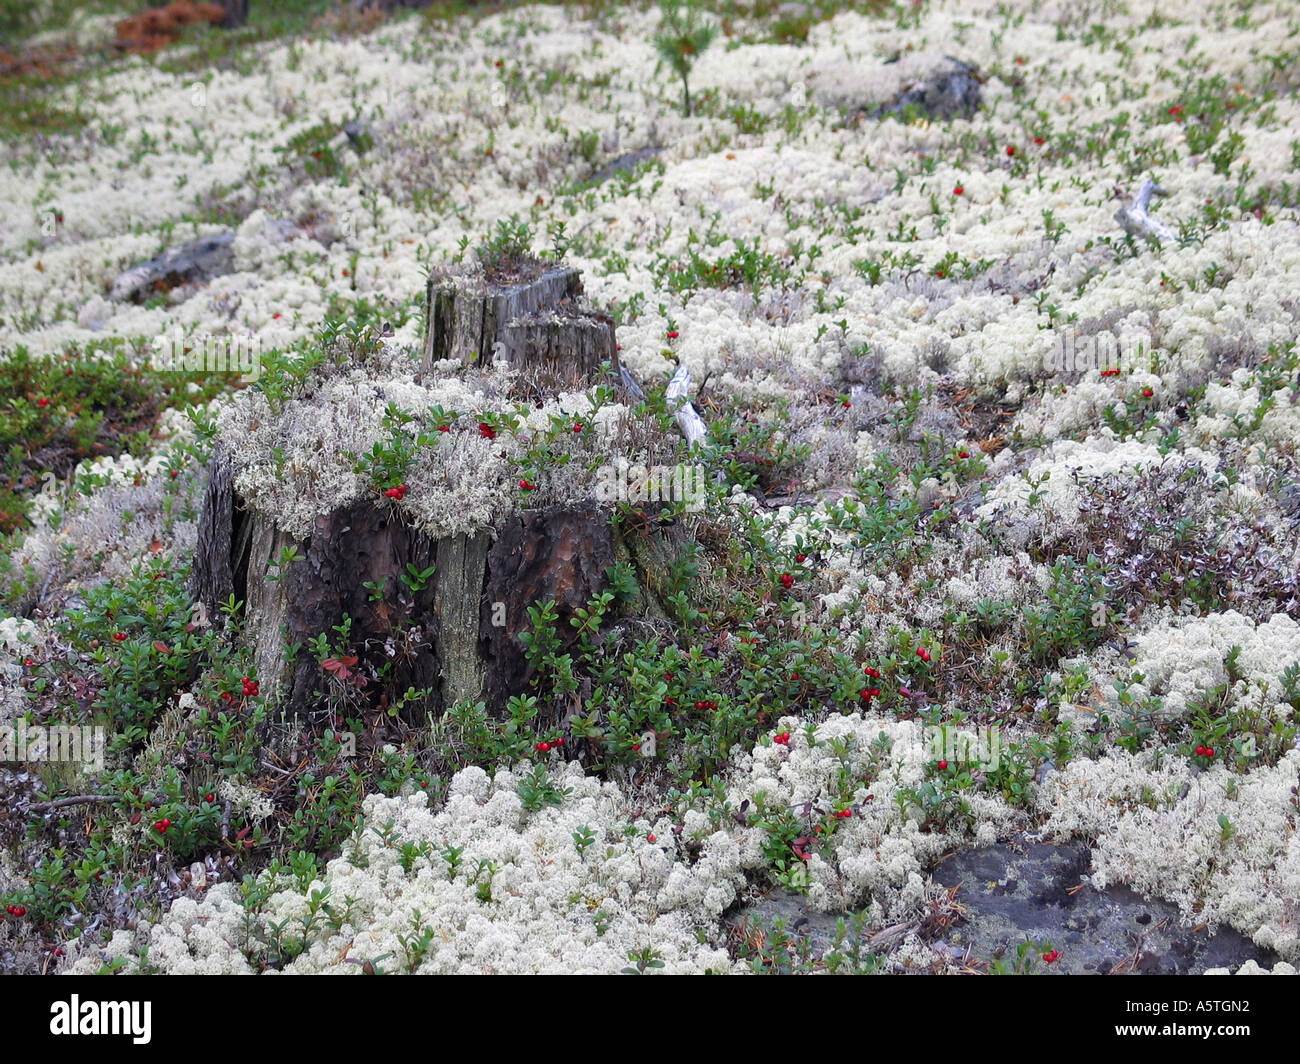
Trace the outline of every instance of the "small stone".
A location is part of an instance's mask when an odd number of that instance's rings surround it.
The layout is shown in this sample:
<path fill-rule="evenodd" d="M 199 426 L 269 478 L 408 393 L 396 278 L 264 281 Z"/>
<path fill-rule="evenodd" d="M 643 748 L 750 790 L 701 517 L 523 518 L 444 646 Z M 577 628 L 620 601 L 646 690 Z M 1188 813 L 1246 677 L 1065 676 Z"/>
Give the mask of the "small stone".
<path fill-rule="evenodd" d="M 342 131 L 346 135 L 351 146 L 358 154 L 363 154 L 374 145 L 374 139 L 369 127 L 366 123 L 355 120 L 344 124 Z"/>

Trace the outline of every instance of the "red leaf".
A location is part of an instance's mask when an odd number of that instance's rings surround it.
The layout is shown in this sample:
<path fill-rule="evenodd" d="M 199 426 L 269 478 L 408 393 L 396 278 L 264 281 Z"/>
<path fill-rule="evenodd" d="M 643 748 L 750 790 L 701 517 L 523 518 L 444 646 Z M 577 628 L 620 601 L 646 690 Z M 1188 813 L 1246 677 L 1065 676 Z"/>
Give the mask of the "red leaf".
<path fill-rule="evenodd" d="M 323 668 L 337 675 L 339 679 L 346 680 L 351 676 L 351 672 L 343 662 L 333 658 L 329 658 L 322 662 Z"/>

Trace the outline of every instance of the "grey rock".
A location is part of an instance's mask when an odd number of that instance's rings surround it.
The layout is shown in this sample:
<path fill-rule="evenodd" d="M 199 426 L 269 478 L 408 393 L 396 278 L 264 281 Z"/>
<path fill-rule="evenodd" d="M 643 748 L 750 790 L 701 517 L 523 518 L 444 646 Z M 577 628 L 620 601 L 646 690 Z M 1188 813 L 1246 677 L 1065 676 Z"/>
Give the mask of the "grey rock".
<path fill-rule="evenodd" d="M 981 105 L 981 82 L 976 68 L 951 57 L 945 57 L 944 65 L 933 73 L 907 87 L 891 100 L 867 112 L 867 116 L 875 119 L 899 115 L 909 106 L 918 109 L 927 119 L 938 120 L 972 117 Z"/>
<path fill-rule="evenodd" d="M 1048 965 L 1035 954 L 1033 970 L 1050 974 L 1199 974 L 1210 968 L 1236 968 L 1253 958 L 1262 968 L 1271 968 L 1279 958 L 1233 930 L 1221 928 L 1213 935 L 1182 922 L 1177 905 L 1157 899 L 1146 899 L 1124 886 L 1098 890 L 1088 880 L 1092 854 L 1086 844 L 1017 843 L 960 852 L 940 860 L 930 871 L 934 884 L 957 889 L 948 912 L 961 914 L 932 938 L 923 919 L 884 928 L 861 927 L 863 953 L 886 954 L 916 930 L 935 953 L 935 961 L 981 971 L 996 958 L 1014 969 L 1019 945 L 1028 940 L 1059 951 L 1059 959 Z M 769 930 L 778 918 L 792 938 L 804 939 L 812 957 L 820 957 L 836 945 L 839 920 L 844 920 L 846 937 L 837 947 L 843 955 L 855 930 L 853 914 L 824 913 L 809 907 L 804 896 L 777 888 L 761 899 L 733 908 L 725 918 L 729 927 Z"/>
<path fill-rule="evenodd" d="M 807 938 L 813 956 L 818 956 L 830 950 L 835 944 L 840 919 L 844 921 L 846 933 L 851 933 L 854 926 L 853 914 L 824 913 L 809 907 L 804 896 L 778 888 L 764 898 L 735 910 L 726 917 L 726 923 L 735 929 L 745 925 L 757 928 L 769 928 L 778 920 L 782 921 L 787 932 L 794 937 Z"/>
<path fill-rule="evenodd" d="M 1278 495 L 1279 503 L 1284 513 L 1289 517 L 1300 518 L 1300 486 L 1294 485 L 1287 485 L 1281 489 Z"/>
<path fill-rule="evenodd" d="M 965 908 L 965 920 L 947 934 L 950 942 L 970 947 L 972 957 L 985 961 L 999 955 L 1014 965 L 1018 945 L 1028 939 L 1049 944 L 1061 954 L 1051 966 L 1038 962 L 1035 969 L 1060 974 L 1198 974 L 1211 967 L 1236 967 L 1251 958 L 1267 968 L 1277 962 L 1271 951 L 1260 948 L 1235 931 L 1221 928 L 1215 935 L 1183 924 L 1177 905 L 1158 899 L 1146 899 L 1122 885 L 1098 891 L 1087 879 L 1092 854 L 1084 844 L 1057 845 L 1035 843 L 1016 846 L 1006 844 L 959 853 L 939 862 L 932 872 L 934 881 L 947 887 L 961 885 L 956 900 Z"/>
<path fill-rule="evenodd" d="M 374 137 L 367 123 L 355 120 L 347 123 L 342 127 L 342 131 L 346 135 L 351 146 L 359 154 L 363 154 L 374 145 Z"/>
<path fill-rule="evenodd" d="M 113 301 L 143 302 L 151 292 L 168 290 L 184 285 L 200 284 L 232 271 L 234 266 L 233 243 L 235 237 L 233 233 L 222 233 L 201 238 L 179 248 L 171 250 L 121 273 L 113 283 L 109 295 Z"/>
<path fill-rule="evenodd" d="M 631 171 L 642 162 L 663 151 L 664 147 L 648 147 L 621 156 L 603 166 L 588 180 L 588 184 L 598 184 L 608 179 L 620 171 Z"/>

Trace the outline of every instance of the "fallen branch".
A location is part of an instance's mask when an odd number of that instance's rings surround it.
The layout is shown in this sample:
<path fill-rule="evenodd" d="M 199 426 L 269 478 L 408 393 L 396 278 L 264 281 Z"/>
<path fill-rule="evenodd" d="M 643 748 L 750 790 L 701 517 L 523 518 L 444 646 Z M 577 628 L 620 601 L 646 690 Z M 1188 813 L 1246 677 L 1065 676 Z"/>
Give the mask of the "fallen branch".
<path fill-rule="evenodd" d="M 619 379 L 622 387 L 638 401 L 643 403 L 646 399 L 646 395 L 628 369 L 625 366 L 619 365 Z"/>
<path fill-rule="evenodd" d="M 707 434 L 707 427 L 687 398 L 690 389 L 691 377 L 689 367 L 683 364 L 677 370 L 671 379 L 665 391 L 665 398 L 676 422 L 691 448 L 701 442 Z"/>
<path fill-rule="evenodd" d="M 112 803 L 120 800 L 119 796 L 101 795 L 78 795 L 51 801 L 19 806 L 19 811 L 29 813 L 53 811 L 61 808 L 83 804 Z"/>
<path fill-rule="evenodd" d="M 1148 178 L 1144 181 L 1130 206 L 1119 208 L 1114 216 L 1117 222 L 1131 235 L 1144 238 L 1153 237 L 1161 242 L 1174 239 L 1175 235 L 1169 228 L 1149 214 L 1149 203 L 1152 195 L 1166 196 L 1166 192 L 1152 180 Z"/>

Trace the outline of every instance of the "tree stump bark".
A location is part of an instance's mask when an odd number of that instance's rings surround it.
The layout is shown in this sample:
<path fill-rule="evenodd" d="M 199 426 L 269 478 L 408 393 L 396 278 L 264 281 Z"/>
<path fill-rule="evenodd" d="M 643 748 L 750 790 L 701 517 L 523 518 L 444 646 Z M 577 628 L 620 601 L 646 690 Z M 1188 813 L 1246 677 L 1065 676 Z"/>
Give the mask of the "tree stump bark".
<path fill-rule="evenodd" d="M 533 675 L 520 636 L 531 630 L 528 606 L 555 601 L 562 654 L 577 640 L 570 619 L 610 585 L 606 570 L 619 559 L 632 561 L 644 588 L 638 607 L 663 617 L 655 588 L 680 550 L 682 538 L 677 524 L 622 536 L 611 526 L 612 507 L 591 503 L 519 511 L 491 533 L 431 539 L 376 505 L 365 501 L 318 518 L 313 535 L 303 542 L 276 528 L 268 517 L 241 511 L 231 484 L 229 454 L 216 453 L 200 522 L 194 586 L 210 617 L 217 618 L 231 597 L 244 603 L 245 632 L 253 648 L 254 669 L 266 692 L 293 716 L 302 716 L 332 693 L 372 708 L 388 706 L 410 687 L 434 692 L 407 716 L 414 723 L 459 701 L 484 701 L 493 712 L 501 711 L 511 696 L 530 692 Z M 333 633 L 350 618 L 352 627 L 331 674 L 309 647 L 313 638 L 327 632 L 333 645 L 343 641 Z M 392 666 L 381 687 L 372 682 L 385 662 Z M 435 570 L 425 581 L 405 580 L 414 571 Z M 279 562 L 291 549 L 299 559 L 281 569 Z M 660 573 L 647 576 L 647 559 Z"/>
<path fill-rule="evenodd" d="M 664 617 L 656 589 L 665 586 L 667 569 L 682 550 L 681 524 L 646 521 L 629 533 L 614 530 L 612 503 L 586 499 L 545 508 L 517 510 L 497 526 L 471 535 L 431 538 L 406 522 L 401 510 L 365 499 L 317 518 L 310 537 L 300 540 L 277 527 L 269 515 L 246 510 L 234 484 L 230 450 L 219 442 L 214 453 L 200 521 L 192 590 L 216 622 L 230 598 L 244 603 L 244 628 L 263 693 L 295 717 L 332 703 L 374 710 L 392 705 L 411 687 L 431 694 L 402 712 L 412 724 L 459 701 L 481 701 L 498 713 L 513 695 L 531 693 L 533 674 L 520 637 L 531 630 L 528 606 L 555 601 L 562 653 L 575 643 L 574 612 L 610 587 L 607 569 L 618 560 L 631 563 L 643 590 L 631 608 Z M 450 356 L 468 364 L 488 355 L 500 341 L 513 365 L 549 367 L 566 380 L 597 376 L 615 349 L 612 323 L 582 305 L 576 270 L 554 268 L 527 283 L 496 289 L 446 274 L 429 284 L 429 323 L 424 351 L 426 364 Z M 330 638 L 331 656 L 324 664 L 311 643 L 324 632 Z"/>
<path fill-rule="evenodd" d="M 568 267 L 547 267 L 537 264 L 504 282 L 494 282 L 491 274 L 478 274 L 445 267 L 430 274 L 426 297 L 427 326 L 422 369 L 430 372 L 433 362 L 450 359 L 469 365 L 501 358 L 517 368 L 545 368 L 569 382 L 591 382 L 600 378 L 602 364 L 608 362 L 615 377 L 619 370 L 613 320 L 586 302 L 578 270 Z"/>
<path fill-rule="evenodd" d="M 225 12 L 225 17 L 220 24 L 222 28 L 237 28 L 246 24 L 248 16 L 248 0 L 218 0 L 219 5 Z"/>

